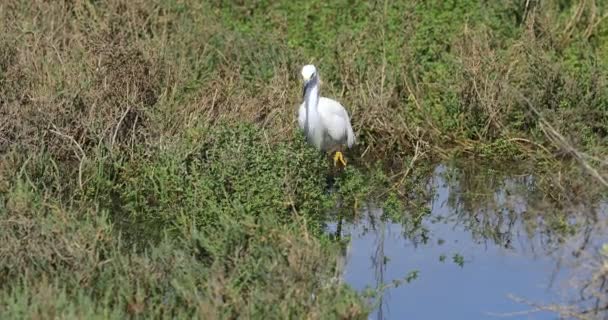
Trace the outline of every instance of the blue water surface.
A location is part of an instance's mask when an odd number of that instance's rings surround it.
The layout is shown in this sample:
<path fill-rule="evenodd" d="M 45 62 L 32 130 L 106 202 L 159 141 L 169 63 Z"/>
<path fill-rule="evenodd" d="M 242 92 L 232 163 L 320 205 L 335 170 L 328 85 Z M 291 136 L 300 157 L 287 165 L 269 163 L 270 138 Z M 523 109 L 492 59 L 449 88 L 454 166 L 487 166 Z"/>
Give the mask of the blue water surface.
<path fill-rule="evenodd" d="M 389 287 L 377 302 L 378 306 L 369 317 L 373 319 L 557 319 L 558 315 L 547 311 L 540 311 L 531 304 L 546 305 L 562 302 L 573 290 L 566 284 L 571 271 L 565 262 L 573 256 L 571 246 L 554 241 L 539 229 L 526 228 L 520 217 L 531 212 L 531 205 L 527 203 L 525 187 L 519 195 L 508 187 L 531 183 L 526 177 L 515 179 L 505 184 L 505 188 L 492 192 L 493 204 L 476 212 L 469 212 L 457 201 L 459 189 L 441 177 L 446 167 L 439 167 L 432 185 L 436 195 L 429 204 L 431 213 L 423 218 L 422 225 L 426 231 L 423 241 L 405 232 L 402 224 L 382 220 L 382 210 L 371 206 L 364 210 L 361 219 L 350 223 L 343 222 L 341 226 L 341 236 L 350 236 L 343 273 L 343 280 L 359 291 L 368 287 L 375 288 L 390 284 L 394 279 L 402 279 L 413 271 L 419 272 L 417 278 L 408 283 L 395 287 Z M 490 229 L 489 235 L 483 233 L 483 228 L 474 229 L 476 222 Z M 329 230 L 335 232 L 338 224 L 333 222 Z M 516 298 L 524 299 L 530 304 L 524 303 Z"/>

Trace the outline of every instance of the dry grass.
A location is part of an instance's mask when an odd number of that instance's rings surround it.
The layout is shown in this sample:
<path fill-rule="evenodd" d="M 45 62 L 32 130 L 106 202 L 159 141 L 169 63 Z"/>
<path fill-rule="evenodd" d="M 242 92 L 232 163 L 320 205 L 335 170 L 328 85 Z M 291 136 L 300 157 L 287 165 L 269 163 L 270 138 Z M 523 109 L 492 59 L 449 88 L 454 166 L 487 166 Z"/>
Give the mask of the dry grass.
<path fill-rule="evenodd" d="M 87 150 L 100 144 L 133 148 L 137 145 L 156 144 L 161 140 L 205 122 L 215 123 L 219 119 L 254 122 L 266 129 L 272 142 L 283 140 L 294 125 L 295 108 L 299 103 L 297 69 L 307 58 L 266 36 L 257 40 L 225 28 L 222 15 L 207 15 L 205 10 L 214 10 L 215 4 L 187 2 L 171 5 L 158 3 L 110 1 L 98 6 L 76 1 L 56 4 L 36 0 L 27 10 L 18 0 L 3 5 L 3 14 L 2 89 L 4 116 L 18 120 L 2 124 L 2 146 L 5 151 L 16 145 L 40 148 L 40 143 L 62 155 L 74 154 L 75 144 Z M 595 68 L 582 75 L 568 73 L 566 64 L 554 55 L 566 55 L 579 34 L 590 43 L 602 32 L 603 8 L 592 1 L 582 1 L 570 19 L 564 19 L 557 8 L 550 4 L 527 4 L 519 34 L 515 26 L 504 29 L 517 35 L 509 40 L 481 21 L 454 26 L 445 45 L 453 49 L 428 66 L 414 64 L 422 49 L 402 41 L 413 38 L 431 22 L 414 15 L 403 26 L 412 33 L 399 40 L 391 38 L 389 8 L 374 14 L 386 24 L 374 26 L 381 39 L 372 42 L 370 33 L 340 37 L 335 45 L 337 66 L 326 66 L 330 61 L 319 61 L 326 94 L 340 98 L 348 108 L 363 147 L 359 153 L 381 159 L 383 154 L 410 155 L 417 144 L 440 155 L 449 152 L 449 146 L 491 142 L 500 139 L 509 141 L 524 152 L 538 143 L 547 148 L 551 143 L 536 135 L 537 120 L 504 86 L 510 84 L 523 91 L 542 111 L 554 114 L 549 120 L 563 133 L 575 129 L 562 123 L 571 112 L 582 118 L 573 123 L 589 132 L 578 139 L 594 138 L 591 145 L 582 140 L 575 143 L 591 146 L 606 140 L 605 116 L 599 107 L 606 98 L 601 93 L 606 84 L 601 75 L 605 70 Z M 446 67 L 453 78 L 429 82 L 424 80 Z M 570 108 L 573 103 L 581 103 L 580 112 Z M 362 60 L 372 65 L 362 70 L 359 66 Z M 51 128 L 64 135 L 51 134 Z M 457 101 L 445 100 L 452 95 Z"/>

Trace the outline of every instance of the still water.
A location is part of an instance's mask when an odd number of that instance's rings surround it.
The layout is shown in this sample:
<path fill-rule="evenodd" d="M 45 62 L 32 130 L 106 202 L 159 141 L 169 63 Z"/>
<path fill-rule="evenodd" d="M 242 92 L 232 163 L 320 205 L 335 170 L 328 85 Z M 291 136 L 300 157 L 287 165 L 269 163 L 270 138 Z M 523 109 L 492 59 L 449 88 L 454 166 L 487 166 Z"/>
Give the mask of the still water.
<path fill-rule="evenodd" d="M 430 211 L 414 229 L 406 224 L 383 219 L 383 209 L 369 205 L 361 212 L 360 218 L 350 222 L 342 221 L 331 224 L 328 230 L 350 238 L 342 273 L 343 280 L 357 290 L 386 287 L 385 293 L 372 301 L 377 304 L 369 319 L 558 319 L 555 313 L 539 310 L 533 306 L 565 303 L 570 298 L 576 299 L 577 292 L 569 282 L 573 275 L 583 272 L 576 263 L 582 252 L 594 254 L 606 239 L 595 220 L 579 219 L 547 221 L 546 217 L 560 217 L 552 206 L 546 205 L 535 186 L 534 177 L 522 175 L 497 178 L 491 171 L 477 177 L 475 181 L 461 181 L 462 177 L 450 177 L 454 171 L 439 165 L 428 185 L 433 194 L 427 205 Z M 403 279 L 408 275 L 418 275 L 409 282 L 398 286 L 390 286 L 393 280 Z M 606 217 L 606 206 L 604 202 L 598 206 L 602 219 Z"/>

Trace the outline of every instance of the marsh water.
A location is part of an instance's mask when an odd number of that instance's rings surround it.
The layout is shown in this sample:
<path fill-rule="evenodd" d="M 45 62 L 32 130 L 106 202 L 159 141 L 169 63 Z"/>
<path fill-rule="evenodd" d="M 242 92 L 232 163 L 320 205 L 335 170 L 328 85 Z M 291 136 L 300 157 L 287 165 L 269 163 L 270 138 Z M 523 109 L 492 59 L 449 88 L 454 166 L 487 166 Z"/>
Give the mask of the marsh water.
<path fill-rule="evenodd" d="M 417 213 L 405 212 L 402 219 L 387 217 L 382 208 L 369 204 L 360 211 L 357 218 L 349 221 L 338 219 L 329 225 L 329 231 L 349 240 L 344 258 L 342 280 L 358 290 L 385 288 L 381 294 L 370 300 L 375 305 L 370 319 L 556 319 L 557 315 L 536 306 L 564 305 L 576 301 L 593 304 L 593 299 L 586 300 L 572 281 L 576 276 L 586 278 L 585 259 L 597 254 L 599 248 L 607 239 L 604 229 L 607 210 L 606 202 L 599 200 L 597 204 L 557 205 L 538 186 L 537 178 L 523 170 L 516 173 L 499 172 L 489 167 L 462 169 L 440 164 L 435 169 L 427 187 L 431 194 L 425 206 L 427 211 L 416 222 Z"/>

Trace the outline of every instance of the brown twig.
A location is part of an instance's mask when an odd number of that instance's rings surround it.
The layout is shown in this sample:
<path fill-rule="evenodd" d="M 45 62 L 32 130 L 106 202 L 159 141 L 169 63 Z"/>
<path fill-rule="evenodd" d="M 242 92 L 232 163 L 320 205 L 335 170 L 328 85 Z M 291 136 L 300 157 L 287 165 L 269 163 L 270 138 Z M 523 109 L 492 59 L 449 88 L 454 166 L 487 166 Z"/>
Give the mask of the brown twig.
<path fill-rule="evenodd" d="M 50 132 L 67 139 L 71 141 L 77 148 L 80 152 L 81 153 L 80 157 L 77 152 L 76 155 L 78 157 L 79 161 L 79 171 L 78 176 L 79 186 L 82 191 L 83 189 L 83 184 L 82 180 L 83 168 L 84 161 L 86 158 L 86 154 L 80 144 L 71 136 L 60 132 L 54 124 L 52 125 L 54 129 L 51 129 Z"/>

